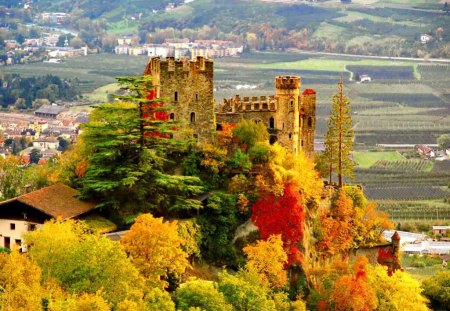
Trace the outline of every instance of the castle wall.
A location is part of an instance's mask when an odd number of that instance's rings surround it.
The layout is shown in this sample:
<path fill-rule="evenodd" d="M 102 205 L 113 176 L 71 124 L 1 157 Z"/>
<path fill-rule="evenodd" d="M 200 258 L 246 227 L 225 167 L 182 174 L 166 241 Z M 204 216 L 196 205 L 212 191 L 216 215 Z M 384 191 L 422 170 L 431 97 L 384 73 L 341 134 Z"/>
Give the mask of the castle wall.
<path fill-rule="evenodd" d="M 170 116 L 181 123 L 182 127 L 186 127 L 192 129 L 195 135 L 201 140 L 210 140 L 215 130 L 214 96 L 213 95 L 213 61 L 198 57 L 196 61 L 191 61 L 187 59 L 177 60 L 169 57 L 164 60 L 157 58 L 151 58 L 144 72 L 145 75 L 151 75 L 156 86 L 157 97 L 163 98 L 165 103 L 170 109 L 168 112 Z"/>

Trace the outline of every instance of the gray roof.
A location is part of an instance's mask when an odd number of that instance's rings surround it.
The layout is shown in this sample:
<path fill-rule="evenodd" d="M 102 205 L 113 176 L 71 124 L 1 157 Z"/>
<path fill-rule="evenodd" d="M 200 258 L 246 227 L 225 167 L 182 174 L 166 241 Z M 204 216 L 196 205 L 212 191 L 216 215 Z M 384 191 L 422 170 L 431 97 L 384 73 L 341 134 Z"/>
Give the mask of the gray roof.
<path fill-rule="evenodd" d="M 41 113 L 42 114 L 50 114 L 57 115 L 66 109 L 62 106 L 46 105 L 42 105 L 40 108 L 35 111 L 35 114 Z"/>

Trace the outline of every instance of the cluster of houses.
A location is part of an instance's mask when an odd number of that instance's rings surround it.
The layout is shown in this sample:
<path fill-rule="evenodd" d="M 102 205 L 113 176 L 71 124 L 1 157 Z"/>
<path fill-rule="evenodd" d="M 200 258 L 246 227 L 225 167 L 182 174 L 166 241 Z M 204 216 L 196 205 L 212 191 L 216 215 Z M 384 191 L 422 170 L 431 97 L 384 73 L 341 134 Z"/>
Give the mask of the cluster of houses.
<path fill-rule="evenodd" d="M 441 150 L 437 148 L 439 146 L 437 145 L 428 145 L 420 144 L 415 146 L 415 150 L 418 155 L 423 158 L 430 159 L 434 159 L 440 161 L 446 160 L 450 160 L 450 148 L 445 150 Z"/>
<path fill-rule="evenodd" d="M 136 45 L 131 38 L 122 38 L 118 40 L 118 44 L 113 51 L 117 54 L 132 55 L 158 56 L 163 58 L 170 57 L 174 57 L 177 59 L 184 56 L 190 57 L 194 59 L 199 56 L 206 58 L 216 58 L 230 56 L 238 56 L 242 54 L 244 49 L 243 45 L 235 43 L 231 41 L 221 40 L 196 40 L 192 42 L 188 39 L 166 39 L 163 44 L 154 44 Z"/>
<path fill-rule="evenodd" d="M 35 111 L 35 116 L 19 114 L 0 114 L 0 131 L 4 134 L 0 138 L 0 156 L 5 157 L 12 154 L 15 146 L 11 144 L 5 144 L 10 139 L 16 140 L 23 138 L 30 146 L 20 151 L 20 155 L 24 158 L 25 162 L 29 162 L 31 153 L 33 149 L 37 149 L 41 155 L 40 161 L 44 162 L 56 155 L 61 153 L 59 137 L 63 138 L 70 142 L 75 140 L 79 134 L 81 124 L 88 122 L 88 114 L 85 112 L 69 112 L 64 106 L 44 105 Z"/>

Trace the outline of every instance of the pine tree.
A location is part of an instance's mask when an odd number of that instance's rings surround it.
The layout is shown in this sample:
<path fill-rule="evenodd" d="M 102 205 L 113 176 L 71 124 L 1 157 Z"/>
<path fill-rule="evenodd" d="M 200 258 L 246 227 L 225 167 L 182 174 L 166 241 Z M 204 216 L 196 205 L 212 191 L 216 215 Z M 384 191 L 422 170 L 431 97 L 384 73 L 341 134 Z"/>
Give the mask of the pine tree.
<path fill-rule="evenodd" d="M 189 198 L 202 192 L 200 181 L 197 177 L 174 175 L 169 173 L 169 166 L 175 166 L 174 162 L 169 160 L 173 152 L 182 152 L 183 142 L 170 138 L 177 125 L 167 117 L 166 109 L 159 98 L 155 98 L 151 80 L 147 77 L 138 76 L 117 79 L 125 91 L 124 95 L 116 96 L 119 101 L 102 105 L 96 107 L 90 118 L 90 122 L 84 127 L 83 139 L 88 149 L 88 165 L 81 182 L 83 186 L 82 191 L 83 197 L 99 199 L 106 208 L 120 210 L 122 215 L 146 211 L 156 208 L 164 214 L 169 209 L 197 209 L 201 207 L 200 202 Z"/>
<path fill-rule="evenodd" d="M 332 108 L 331 115 L 328 122 L 328 130 L 325 136 L 325 151 L 322 155 L 329 166 L 329 170 L 330 184 L 332 174 L 336 169 L 338 177 L 338 186 L 343 187 L 343 180 L 344 176 L 353 177 L 354 161 L 349 157 L 353 149 L 353 142 L 354 134 L 352 126 L 352 119 L 350 113 L 350 100 L 344 95 L 343 88 L 343 80 L 342 76 L 338 84 L 338 92 L 332 96 Z"/>

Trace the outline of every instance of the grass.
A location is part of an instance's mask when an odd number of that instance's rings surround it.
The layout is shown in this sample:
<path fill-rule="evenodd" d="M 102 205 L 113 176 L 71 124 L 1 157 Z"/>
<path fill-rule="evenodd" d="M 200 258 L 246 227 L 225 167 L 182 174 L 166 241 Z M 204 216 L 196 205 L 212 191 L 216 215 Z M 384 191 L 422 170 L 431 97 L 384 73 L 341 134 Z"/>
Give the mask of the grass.
<path fill-rule="evenodd" d="M 86 96 L 90 101 L 97 102 L 106 102 L 108 99 L 108 95 L 113 93 L 119 89 L 119 85 L 116 83 L 111 83 L 96 89 L 92 92 L 87 94 Z"/>
<path fill-rule="evenodd" d="M 405 160 L 405 159 L 400 153 L 396 151 L 391 151 L 393 152 L 355 152 L 353 153 L 353 157 L 359 168 L 368 168 L 370 167 L 378 161 L 382 160 L 391 161 L 398 161 Z"/>
<path fill-rule="evenodd" d="M 107 32 L 111 34 L 121 35 L 126 34 L 134 34 L 138 33 L 138 30 L 139 24 L 136 22 L 127 21 L 129 22 L 122 20 L 121 21 L 113 23 L 108 23 L 107 28 Z"/>
<path fill-rule="evenodd" d="M 326 22 L 322 22 L 317 30 L 313 33 L 313 38 L 322 38 L 337 37 L 344 33 L 346 29 L 343 27 L 332 25 Z"/>

